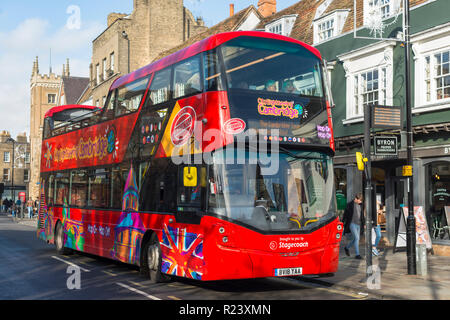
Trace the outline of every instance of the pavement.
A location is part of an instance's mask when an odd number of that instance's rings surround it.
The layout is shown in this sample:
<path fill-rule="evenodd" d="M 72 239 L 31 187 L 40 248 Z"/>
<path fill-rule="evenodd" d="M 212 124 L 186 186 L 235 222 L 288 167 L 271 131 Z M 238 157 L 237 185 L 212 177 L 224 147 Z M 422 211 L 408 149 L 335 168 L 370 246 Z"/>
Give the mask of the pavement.
<path fill-rule="evenodd" d="M 332 276 L 327 277 L 307 276 L 301 276 L 301 280 L 340 290 L 350 291 L 361 296 L 366 296 L 386 300 L 450 300 L 450 257 L 427 254 L 427 275 L 408 275 L 407 268 L 407 259 L 406 250 L 394 252 L 392 247 L 381 248 L 379 256 L 372 256 L 373 270 L 376 270 L 371 277 L 367 278 L 365 254 L 364 239 L 360 242 L 361 261 L 354 258 L 354 250 L 351 250 L 351 256 L 347 256 L 344 251 L 344 247 L 347 242 L 345 238 L 341 243 L 339 266 L 338 271 Z M 20 219 L 14 218 L 14 222 L 32 227 L 37 227 L 37 216 L 33 219 Z"/>
<path fill-rule="evenodd" d="M 375 267 L 371 269 L 376 271 L 368 278 L 366 274 L 365 245 L 363 241 L 360 242 L 360 249 L 362 260 L 355 259 L 353 247 L 350 251 L 351 256 L 347 256 L 344 251 L 344 247 L 347 242 L 345 239 L 341 242 L 339 266 L 338 271 L 332 276 L 324 278 L 313 276 L 305 276 L 301 279 L 308 281 L 313 282 L 337 289 L 351 291 L 358 294 L 371 296 L 378 299 L 395 300 L 450 300 L 450 257 L 433 255 L 429 252 L 427 255 L 427 266 L 426 275 L 420 275 L 419 265 L 417 264 L 417 275 L 408 275 L 408 267 L 406 250 L 393 252 L 393 247 L 388 247 L 382 248 L 378 257 L 372 255 L 372 263 Z"/>

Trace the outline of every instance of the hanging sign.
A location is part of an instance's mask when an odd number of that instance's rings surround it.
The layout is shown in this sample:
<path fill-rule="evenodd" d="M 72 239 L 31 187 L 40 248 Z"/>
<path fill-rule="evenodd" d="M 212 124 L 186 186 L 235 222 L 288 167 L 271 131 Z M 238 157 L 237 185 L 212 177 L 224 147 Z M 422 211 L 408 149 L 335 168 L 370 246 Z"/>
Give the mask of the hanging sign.
<path fill-rule="evenodd" d="M 393 136 L 375 136 L 374 139 L 374 143 L 375 155 L 384 156 L 397 156 L 398 154 L 398 144 L 397 137 Z"/>

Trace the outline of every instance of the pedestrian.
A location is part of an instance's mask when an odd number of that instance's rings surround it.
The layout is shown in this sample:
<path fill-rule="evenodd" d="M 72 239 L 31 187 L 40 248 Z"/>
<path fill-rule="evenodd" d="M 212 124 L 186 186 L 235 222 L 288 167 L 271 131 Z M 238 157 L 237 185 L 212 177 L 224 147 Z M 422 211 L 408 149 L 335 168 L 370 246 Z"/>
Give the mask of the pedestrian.
<path fill-rule="evenodd" d="M 11 208 L 11 212 L 13 217 L 15 217 L 16 213 L 16 204 L 13 202 L 12 201 Z"/>
<path fill-rule="evenodd" d="M 31 197 L 30 197 L 28 201 L 27 201 L 28 217 L 30 219 L 32 219 L 33 215 L 33 206 L 34 202 Z"/>
<path fill-rule="evenodd" d="M 355 259 L 362 259 L 359 250 L 359 244 L 361 231 L 364 230 L 364 212 L 362 204 L 363 202 L 363 195 L 360 193 L 358 193 L 353 200 L 348 203 L 344 213 L 343 219 L 344 227 L 344 234 L 349 234 L 349 242 L 344 248 L 346 255 L 350 257 L 350 253 L 349 249 L 354 246 L 355 248 Z"/>
<path fill-rule="evenodd" d="M 381 239 L 381 228 L 379 224 L 378 223 L 378 215 L 381 211 L 381 204 L 378 200 L 377 203 L 377 210 L 373 212 L 372 217 L 372 227 L 375 234 L 375 240 L 372 247 L 372 254 L 376 256 L 380 255 L 379 254 L 377 247 Z"/>

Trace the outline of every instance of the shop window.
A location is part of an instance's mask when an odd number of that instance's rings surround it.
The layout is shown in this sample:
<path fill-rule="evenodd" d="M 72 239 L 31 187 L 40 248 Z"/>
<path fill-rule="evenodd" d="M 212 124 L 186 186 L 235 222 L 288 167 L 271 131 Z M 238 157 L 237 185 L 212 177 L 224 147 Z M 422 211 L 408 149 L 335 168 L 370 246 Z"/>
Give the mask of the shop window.
<path fill-rule="evenodd" d="M 337 203 L 337 207 L 338 213 L 339 215 L 343 214 L 347 204 L 347 170 L 344 168 L 335 168 L 334 172 L 335 174 L 336 197 Z"/>
<path fill-rule="evenodd" d="M 428 190 L 429 201 L 430 207 L 427 211 L 430 228 L 430 232 L 433 239 L 445 239 L 449 240 L 450 234 L 449 228 L 450 224 L 450 162 L 434 162 L 428 166 L 428 181 L 430 182 L 430 186 Z"/>

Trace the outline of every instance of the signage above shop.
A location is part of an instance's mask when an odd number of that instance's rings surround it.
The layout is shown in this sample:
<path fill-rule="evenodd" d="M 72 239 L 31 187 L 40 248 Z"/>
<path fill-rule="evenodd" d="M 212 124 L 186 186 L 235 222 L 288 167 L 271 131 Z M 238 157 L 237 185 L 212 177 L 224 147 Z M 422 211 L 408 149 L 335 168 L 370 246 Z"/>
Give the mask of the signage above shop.
<path fill-rule="evenodd" d="M 374 145 L 375 155 L 380 156 L 397 156 L 398 154 L 398 142 L 397 137 L 393 136 L 375 136 L 374 139 Z"/>

